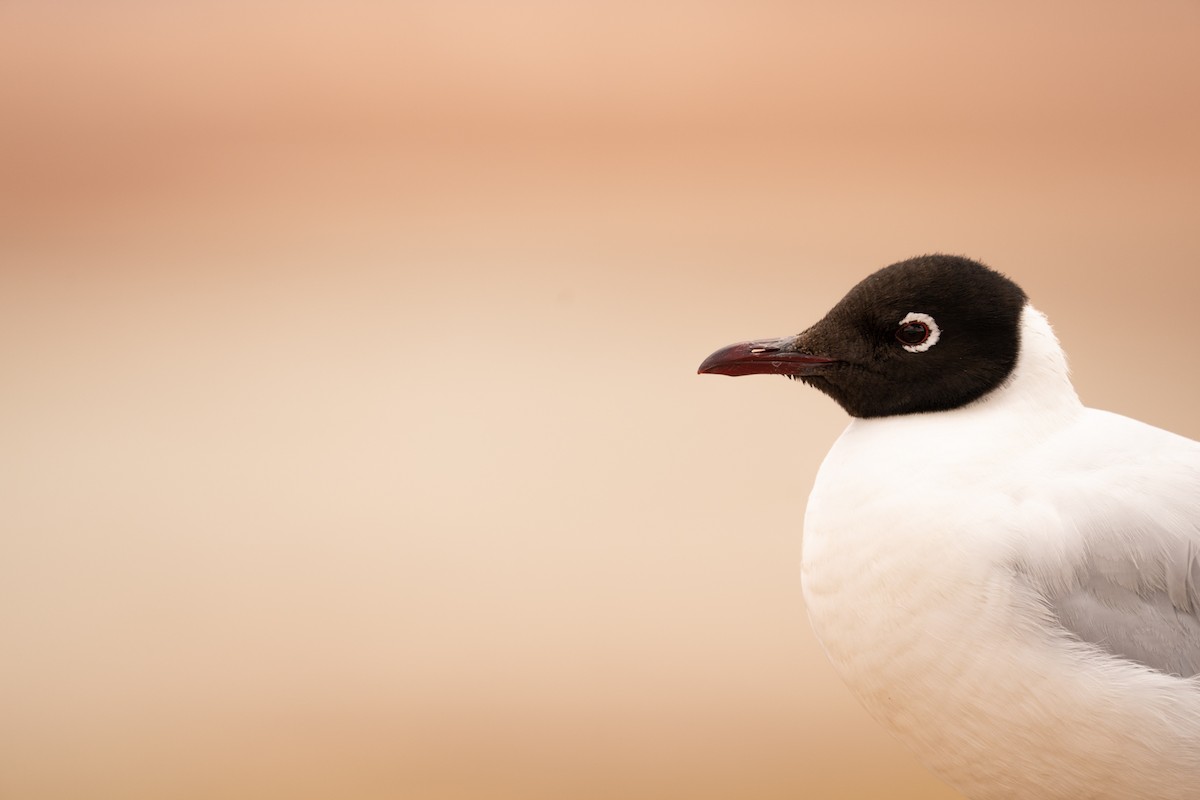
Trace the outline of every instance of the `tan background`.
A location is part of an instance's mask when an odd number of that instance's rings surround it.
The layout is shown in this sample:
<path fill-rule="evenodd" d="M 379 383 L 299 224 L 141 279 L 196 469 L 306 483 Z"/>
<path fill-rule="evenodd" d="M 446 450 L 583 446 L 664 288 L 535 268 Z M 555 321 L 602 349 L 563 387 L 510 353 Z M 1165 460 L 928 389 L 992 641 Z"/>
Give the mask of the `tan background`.
<path fill-rule="evenodd" d="M 697 362 L 728 341 L 799 331 L 873 268 L 928 250 L 971 254 L 1014 276 L 1058 326 L 1086 401 L 1199 437 L 1196 298 L 1200 292 L 1200 3 L 1049 3 L 515 2 L 167 4 L 129 1 L 103 4 L 7 2 L 0 9 L 0 790 L 2 798 L 310 798 L 517 799 L 956 798 L 868 720 L 830 671 L 806 623 L 798 579 L 802 511 L 813 473 L 845 419 L 828 399 L 783 380 L 696 378 Z"/>

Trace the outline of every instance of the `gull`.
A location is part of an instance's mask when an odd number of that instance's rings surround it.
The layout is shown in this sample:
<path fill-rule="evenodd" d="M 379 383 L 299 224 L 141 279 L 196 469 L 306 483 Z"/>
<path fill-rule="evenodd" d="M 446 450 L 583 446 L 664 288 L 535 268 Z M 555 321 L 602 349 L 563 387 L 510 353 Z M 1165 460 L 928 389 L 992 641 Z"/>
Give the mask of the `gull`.
<path fill-rule="evenodd" d="M 940 778 L 973 800 L 1195 800 L 1200 797 L 1200 443 L 1129 418 L 1083 406 L 1070 381 L 1066 358 L 1047 320 L 1015 282 L 978 262 L 955 256 L 929 254 L 884 267 L 853 287 L 821 320 L 796 336 L 739 343 L 714 352 L 699 366 L 700 373 L 785 375 L 826 393 L 853 418 L 819 467 L 804 519 L 801 582 L 811 625 L 838 674 L 868 712 Z"/>

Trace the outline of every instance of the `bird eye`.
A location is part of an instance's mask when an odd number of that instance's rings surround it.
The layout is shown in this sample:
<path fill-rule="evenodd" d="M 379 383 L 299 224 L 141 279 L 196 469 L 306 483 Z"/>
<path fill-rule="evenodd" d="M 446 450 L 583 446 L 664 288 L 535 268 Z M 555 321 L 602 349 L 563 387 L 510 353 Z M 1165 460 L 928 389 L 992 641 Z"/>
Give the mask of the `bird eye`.
<path fill-rule="evenodd" d="M 899 322 L 894 336 L 909 353 L 917 353 L 924 352 L 936 344 L 940 337 L 940 330 L 932 317 L 926 314 L 913 312 L 908 314 Z"/>
<path fill-rule="evenodd" d="M 899 327 L 895 334 L 897 339 L 904 344 L 914 346 L 923 343 L 928 337 L 930 332 L 928 326 L 921 322 L 909 322 Z"/>

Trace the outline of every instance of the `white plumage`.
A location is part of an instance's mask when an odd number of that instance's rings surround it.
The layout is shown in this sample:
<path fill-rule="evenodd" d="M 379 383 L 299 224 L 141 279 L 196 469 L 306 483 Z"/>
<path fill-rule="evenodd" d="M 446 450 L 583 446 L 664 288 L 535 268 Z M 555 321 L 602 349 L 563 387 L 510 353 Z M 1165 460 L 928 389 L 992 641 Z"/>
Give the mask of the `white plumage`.
<path fill-rule="evenodd" d="M 968 405 L 945 411 L 853 420 L 822 463 L 805 518 L 803 584 L 812 625 L 841 677 L 874 717 L 900 738 L 939 776 L 975 800 L 1034 798 L 1041 800 L 1194 800 L 1200 793 L 1200 669 L 1200 444 L 1133 420 L 1082 406 L 1071 385 L 1063 352 L 1045 318 L 1028 304 L 1020 314 L 1020 351 L 1015 368 L 1003 384 Z"/>

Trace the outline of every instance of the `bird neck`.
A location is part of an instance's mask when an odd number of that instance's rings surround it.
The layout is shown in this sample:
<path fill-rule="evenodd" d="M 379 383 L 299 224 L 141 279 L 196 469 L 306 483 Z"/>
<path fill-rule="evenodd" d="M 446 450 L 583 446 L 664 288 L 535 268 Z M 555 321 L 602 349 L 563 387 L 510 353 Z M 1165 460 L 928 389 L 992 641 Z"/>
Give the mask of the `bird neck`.
<path fill-rule="evenodd" d="M 1014 370 L 1007 380 L 991 394 L 980 400 L 986 405 L 999 408 L 1011 406 L 1018 411 L 1041 414 L 1058 411 L 1069 415 L 1083 407 L 1070 380 L 1066 357 L 1046 317 L 1029 303 L 1022 310 L 1020 325 L 1020 350 Z"/>

